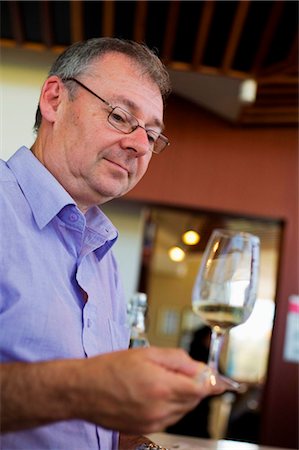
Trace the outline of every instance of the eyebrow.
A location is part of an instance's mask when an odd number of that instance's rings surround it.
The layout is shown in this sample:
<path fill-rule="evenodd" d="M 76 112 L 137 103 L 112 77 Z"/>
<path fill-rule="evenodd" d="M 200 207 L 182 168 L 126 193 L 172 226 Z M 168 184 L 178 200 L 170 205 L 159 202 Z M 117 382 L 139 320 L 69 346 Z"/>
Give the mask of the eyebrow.
<path fill-rule="evenodd" d="M 115 97 L 114 98 L 112 102 L 113 103 L 115 102 L 113 101 L 120 102 L 131 111 L 133 112 L 131 113 L 137 114 L 140 109 L 137 105 L 136 103 L 129 99 L 120 95 Z M 156 118 L 154 118 L 153 123 L 156 127 L 157 126 L 160 130 L 161 133 L 163 131 L 165 127 L 163 122 L 162 122 Z M 117 106 L 119 105 L 115 105 L 113 106 Z"/>

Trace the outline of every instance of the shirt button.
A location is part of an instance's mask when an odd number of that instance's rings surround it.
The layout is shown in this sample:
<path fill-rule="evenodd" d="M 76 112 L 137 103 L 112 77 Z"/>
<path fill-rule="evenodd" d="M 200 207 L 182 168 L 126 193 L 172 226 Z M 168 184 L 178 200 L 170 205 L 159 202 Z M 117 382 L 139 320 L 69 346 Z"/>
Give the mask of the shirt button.
<path fill-rule="evenodd" d="M 69 218 L 71 222 L 76 222 L 78 219 L 78 215 L 74 213 L 70 214 Z"/>
<path fill-rule="evenodd" d="M 92 322 L 90 318 L 88 318 L 87 321 L 87 326 L 89 329 L 92 325 Z"/>

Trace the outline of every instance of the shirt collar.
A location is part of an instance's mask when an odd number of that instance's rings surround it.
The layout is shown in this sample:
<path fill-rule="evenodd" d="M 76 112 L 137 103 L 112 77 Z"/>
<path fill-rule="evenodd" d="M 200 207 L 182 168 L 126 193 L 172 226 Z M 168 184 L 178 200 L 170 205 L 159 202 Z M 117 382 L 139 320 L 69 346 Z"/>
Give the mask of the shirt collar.
<path fill-rule="evenodd" d="M 54 217 L 68 205 L 77 206 L 73 199 L 58 181 L 34 155 L 29 149 L 23 146 L 7 161 L 7 165 L 11 169 L 31 208 L 34 217 L 37 224 L 40 229 L 44 228 Z M 107 241 L 111 240 L 114 242 L 118 235 L 117 230 L 101 210 L 96 205 L 86 213 L 85 218 L 88 226 L 104 236 Z"/>
<path fill-rule="evenodd" d="M 76 205 L 71 196 L 65 190 L 54 177 L 46 168 L 34 155 L 29 149 L 23 146 L 7 161 L 7 164 L 15 176 L 30 206 L 36 222 L 40 229 L 47 225 L 58 213 L 62 208 L 68 204 Z"/>

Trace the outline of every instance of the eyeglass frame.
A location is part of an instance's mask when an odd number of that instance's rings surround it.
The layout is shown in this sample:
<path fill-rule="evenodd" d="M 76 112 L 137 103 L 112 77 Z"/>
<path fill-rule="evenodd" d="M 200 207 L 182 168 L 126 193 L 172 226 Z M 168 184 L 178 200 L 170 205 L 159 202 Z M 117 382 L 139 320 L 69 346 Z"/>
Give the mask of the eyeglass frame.
<path fill-rule="evenodd" d="M 144 129 L 146 133 L 150 132 L 157 136 L 156 140 L 153 144 L 152 150 L 149 143 L 149 150 L 153 153 L 157 154 L 161 154 L 170 144 L 170 143 L 167 137 L 161 133 L 157 133 L 155 130 L 147 129 L 139 124 L 138 119 L 131 113 L 123 108 L 119 106 L 113 106 L 106 100 L 101 97 L 93 91 L 80 81 L 73 77 L 69 77 L 65 78 L 61 78 L 63 82 L 72 81 L 76 83 L 88 92 L 104 103 L 107 106 L 112 109 L 107 116 L 107 120 L 109 124 L 119 131 L 125 134 L 130 134 L 134 132 L 138 128 Z M 108 120 L 115 109 L 119 109 L 124 112 L 128 116 L 133 118 L 137 125 L 132 125 L 131 131 L 126 132 L 123 130 L 116 127 L 114 123 Z M 155 150 L 155 146 L 157 143 L 162 141 L 165 145 L 159 151 Z"/>

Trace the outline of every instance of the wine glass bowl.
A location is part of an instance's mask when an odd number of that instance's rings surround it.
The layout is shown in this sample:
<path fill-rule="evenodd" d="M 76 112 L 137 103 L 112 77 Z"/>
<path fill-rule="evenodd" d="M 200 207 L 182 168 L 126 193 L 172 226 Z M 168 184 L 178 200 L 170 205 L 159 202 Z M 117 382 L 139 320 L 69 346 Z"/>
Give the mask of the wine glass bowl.
<path fill-rule="evenodd" d="M 252 312 L 256 298 L 257 291 L 259 264 L 259 238 L 251 234 L 237 231 L 216 229 L 212 233 L 202 257 L 192 296 L 192 309 L 212 330 L 208 367 L 213 371 L 218 372 L 219 355 L 225 334 L 232 328 L 245 322 Z"/>

